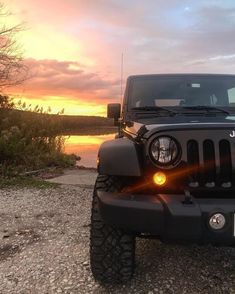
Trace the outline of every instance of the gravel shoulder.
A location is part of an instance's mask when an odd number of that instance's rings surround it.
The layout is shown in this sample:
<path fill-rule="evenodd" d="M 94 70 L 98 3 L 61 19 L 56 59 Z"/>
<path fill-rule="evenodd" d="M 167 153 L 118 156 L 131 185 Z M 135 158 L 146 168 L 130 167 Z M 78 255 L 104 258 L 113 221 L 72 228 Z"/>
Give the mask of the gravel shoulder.
<path fill-rule="evenodd" d="M 78 186 L 63 185 L 52 189 L 28 189 L 24 188 L 17 190 L 11 188 L 0 190 L 0 293 L 112 293 L 235 293 L 235 269 L 231 263 L 235 256 L 235 249 L 191 246 L 183 246 L 165 245 L 155 240 L 137 240 L 136 265 L 136 273 L 132 281 L 123 286 L 101 286 L 93 280 L 89 266 L 89 241 L 90 209 L 92 192 L 92 188 L 82 188 Z"/>

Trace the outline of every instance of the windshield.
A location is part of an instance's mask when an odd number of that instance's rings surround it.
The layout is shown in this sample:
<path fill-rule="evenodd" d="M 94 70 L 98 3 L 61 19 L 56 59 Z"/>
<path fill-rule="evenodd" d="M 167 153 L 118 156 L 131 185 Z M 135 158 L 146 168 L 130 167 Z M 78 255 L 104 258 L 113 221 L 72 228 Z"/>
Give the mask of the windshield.
<path fill-rule="evenodd" d="M 235 107 L 235 76 L 192 76 L 189 75 L 185 76 L 142 76 L 133 78 L 130 85 L 130 91 L 129 102 L 132 109 L 140 109 L 147 106 L 150 107 L 188 107 L 193 108 L 197 106 L 203 106 L 214 107 L 218 106 L 227 107 Z"/>

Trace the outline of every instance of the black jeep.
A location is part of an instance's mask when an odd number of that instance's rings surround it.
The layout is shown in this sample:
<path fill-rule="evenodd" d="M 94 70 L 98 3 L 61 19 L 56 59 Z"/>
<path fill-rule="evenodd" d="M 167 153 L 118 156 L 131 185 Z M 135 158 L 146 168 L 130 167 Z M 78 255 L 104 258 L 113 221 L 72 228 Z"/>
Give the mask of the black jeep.
<path fill-rule="evenodd" d="M 108 117 L 112 117 L 119 126 L 119 132 L 115 139 L 101 144 L 98 157 L 98 176 L 95 186 L 93 200 L 91 222 L 90 251 L 91 267 L 94 277 L 101 282 L 122 282 L 128 280 L 133 275 L 135 260 L 135 237 L 156 238 L 164 242 L 208 244 L 228 246 L 235 246 L 235 80 L 235 75 L 189 74 L 162 74 L 160 75 L 148 75 L 132 76 L 128 78 L 122 107 L 118 104 L 108 104 Z"/>

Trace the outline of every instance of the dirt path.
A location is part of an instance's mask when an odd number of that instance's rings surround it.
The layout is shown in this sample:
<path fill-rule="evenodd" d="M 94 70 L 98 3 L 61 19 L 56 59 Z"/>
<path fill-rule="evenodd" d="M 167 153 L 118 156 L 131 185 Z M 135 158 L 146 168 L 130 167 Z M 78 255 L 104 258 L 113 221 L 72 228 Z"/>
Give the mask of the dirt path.
<path fill-rule="evenodd" d="M 84 188 L 93 188 L 97 176 L 97 172 L 95 170 L 91 169 L 67 169 L 69 170 L 65 170 L 64 174 L 60 176 L 47 180 L 48 182 L 61 184 L 70 185 L 75 185 Z"/>

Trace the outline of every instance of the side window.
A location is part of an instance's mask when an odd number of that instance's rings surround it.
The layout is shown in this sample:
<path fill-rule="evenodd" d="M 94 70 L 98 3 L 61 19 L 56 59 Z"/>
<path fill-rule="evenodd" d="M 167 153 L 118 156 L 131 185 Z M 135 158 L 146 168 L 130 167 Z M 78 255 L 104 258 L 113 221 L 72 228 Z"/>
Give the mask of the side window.
<path fill-rule="evenodd" d="M 229 104 L 233 104 L 234 107 L 235 105 L 235 88 L 230 88 L 232 89 L 228 89 L 228 94 Z"/>

